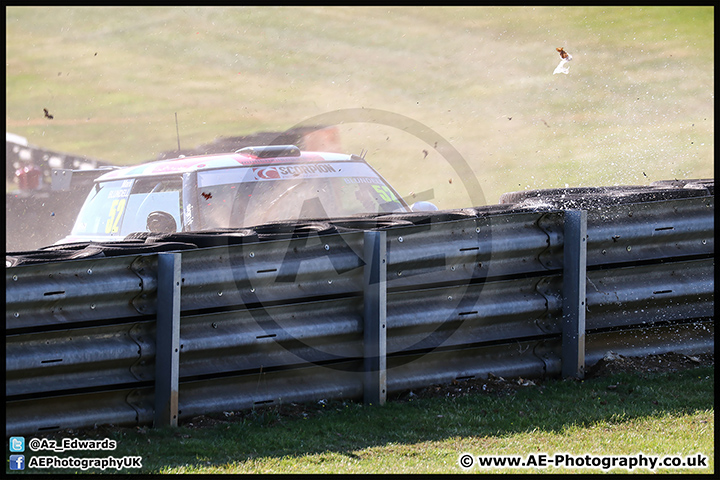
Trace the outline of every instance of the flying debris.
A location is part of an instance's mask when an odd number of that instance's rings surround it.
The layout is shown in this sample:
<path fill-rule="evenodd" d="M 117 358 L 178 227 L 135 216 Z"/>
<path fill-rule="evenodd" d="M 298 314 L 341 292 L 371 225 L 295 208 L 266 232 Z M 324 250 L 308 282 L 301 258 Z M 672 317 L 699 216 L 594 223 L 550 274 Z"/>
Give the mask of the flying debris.
<path fill-rule="evenodd" d="M 564 50 L 564 47 L 559 47 L 555 49 L 557 50 L 561 57 L 561 61 L 555 69 L 553 74 L 563 73 L 564 74 L 569 74 L 569 68 L 566 64 L 572 60 L 572 56 Z"/>

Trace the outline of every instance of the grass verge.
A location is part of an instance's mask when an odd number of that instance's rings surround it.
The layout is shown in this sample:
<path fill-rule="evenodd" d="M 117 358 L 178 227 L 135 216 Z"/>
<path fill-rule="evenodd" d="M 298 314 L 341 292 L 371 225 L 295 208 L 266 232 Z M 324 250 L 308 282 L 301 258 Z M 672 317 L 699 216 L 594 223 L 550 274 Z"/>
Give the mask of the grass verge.
<path fill-rule="evenodd" d="M 714 11 L 712 7 L 482 7 L 460 8 L 383 7 L 221 8 L 183 7 L 42 7 L 9 7 L 6 11 L 6 129 L 44 148 L 98 158 L 119 165 L 137 164 L 177 147 L 175 112 L 183 147 L 193 147 L 223 136 L 239 136 L 261 131 L 282 131 L 314 116 L 345 109 L 382 109 L 411 118 L 443 136 L 461 153 L 479 181 L 487 203 L 494 204 L 502 193 L 524 189 L 633 184 L 676 178 L 705 178 L 714 176 Z M 368 159 L 403 195 L 435 188 L 435 201 L 441 209 L 477 206 L 455 172 L 435 149 L 399 128 L 375 124 L 359 125 L 345 118 L 341 140 L 345 153 L 368 151 Z M 569 75 L 553 75 L 560 45 L 573 55 Z M 43 107 L 55 114 L 52 121 L 43 116 Z"/>
<path fill-rule="evenodd" d="M 686 370 L 662 373 L 621 373 L 580 381 L 547 380 L 513 388 L 469 388 L 469 384 L 457 384 L 445 394 L 427 396 L 406 392 L 379 408 L 348 401 L 325 401 L 310 405 L 284 405 L 269 409 L 215 416 L 211 426 L 199 426 L 196 419 L 176 429 L 120 428 L 58 433 L 50 437 L 113 438 L 119 443 L 114 452 L 82 452 L 73 456 L 142 455 L 142 473 L 462 473 L 458 464 L 459 454 L 488 455 L 519 455 L 568 453 L 574 455 L 602 455 L 690 456 L 703 453 L 708 459 L 708 467 L 701 470 L 678 469 L 656 469 L 654 473 L 685 472 L 714 473 L 714 367 L 704 366 Z M 475 466 L 468 471 L 506 473 L 536 472 L 547 473 L 594 473 L 603 471 L 578 468 L 481 469 Z M 648 469 L 635 469 L 635 473 L 650 473 Z M 51 453 L 40 452 L 27 455 L 45 455 Z M 53 473 L 69 473 L 58 469 Z M 612 470 L 622 474 L 628 470 Z"/>

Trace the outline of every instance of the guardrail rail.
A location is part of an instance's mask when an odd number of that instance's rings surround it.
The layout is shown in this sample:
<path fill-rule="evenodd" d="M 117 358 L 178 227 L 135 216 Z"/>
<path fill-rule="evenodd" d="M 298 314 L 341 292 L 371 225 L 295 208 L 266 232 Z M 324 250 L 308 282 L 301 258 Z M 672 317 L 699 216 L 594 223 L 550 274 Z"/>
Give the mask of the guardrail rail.
<path fill-rule="evenodd" d="M 583 376 L 585 365 L 595 363 L 609 350 L 625 355 L 644 355 L 671 351 L 695 354 L 714 350 L 714 194 L 711 183 L 639 187 L 629 191 L 554 192 L 498 205 L 453 211 L 347 219 L 270 227 L 215 238 L 216 246 L 199 247 L 180 235 L 112 245 L 87 245 L 8 254 L 6 273 L 6 436 L 99 425 L 171 425 L 196 415 L 282 403 L 334 398 L 360 399 L 382 405 L 388 393 L 493 374 L 509 377 Z"/>

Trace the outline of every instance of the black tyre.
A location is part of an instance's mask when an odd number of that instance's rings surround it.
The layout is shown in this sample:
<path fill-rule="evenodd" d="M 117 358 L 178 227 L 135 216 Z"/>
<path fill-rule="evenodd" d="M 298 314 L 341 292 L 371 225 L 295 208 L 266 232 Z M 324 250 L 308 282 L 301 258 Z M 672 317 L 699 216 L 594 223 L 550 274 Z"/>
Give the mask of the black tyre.
<path fill-rule="evenodd" d="M 714 179 L 676 179 L 672 180 L 664 180 L 652 182 L 651 185 L 665 187 L 669 186 L 681 188 L 702 189 L 707 189 L 709 195 L 714 195 Z"/>
<path fill-rule="evenodd" d="M 131 233 L 124 237 L 124 241 L 139 240 L 146 241 L 150 236 L 155 235 L 153 232 L 143 231 L 139 232 L 135 232 Z"/>
<path fill-rule="evenodd" d="M 71 254 L 70 252 L 62 251 L 52 251 L 46 252 L 36 251 L 34 252 L 19 252 L 6 254 L 6 268 L 24 265 L 39 264 L 59 261 L 69 259 Z"/>
<path fill-rule="evenodd" d="M 198 248 L 193 244 L 177 242 L 148 243 L 137 241 L 124 241 L 122 242 L 113 242 L 94 244 L 101 249 L 104 255 L 110 257 L 110 256 L 133 255 L 192 249 Z"/>
<path fill-rule="evenodd" d="M 227 230 L 199 231 L 200 232 L 183 232 L 164 234 L 156 234 L 149 236 L 146 240 L 147 243 L 165 242 L 177 242 L 193 244 L 200 248 L 244 244 L 260 241 L 258 235 L 254 230 L 248 229 L 229 229 Z"/>
<path fill-rule="evenodd" d="M 658 186 L 612 186 L 610 187 L 578 187 L 558 189 L 532 190 L 506 193 L 500 196 L 500 204 L 515 204 L 521 207 L 531 207 L 546 206 L 559 209 L 578 208 L 599 208 L 603 206 L 646 202 L 703 196 L 708 194 L 707 189 L 678 188 Z"/>
<path fill-rule="evenodd" d="M 255 226 L 251 228 L 257 233 L 259 241 L 288 239 L 305 237 L 313 235 L 323 235 L 335 233 L 338 231 L 335 226 L 325 222 L 311 222 L 307 223 L 300 222 L 296 223 L 273 223 Z"/>
<path fill-rule="evenodd" d="M 473 218 L 477 216 L 474 209 L 458 209 L 454 210 L 448 210 L 421 212 L 412 212 L 384 215 L 377 218 L 377 220 L 393 220 L 408 221 L 415 225 L 422 225 Z"/>
<path fill-rule="evenodd" d="M 75 243 L 74 248 L 64 249 L 59 248 L 48 250 L 42 250 L 22 252 L 14 252 L 6 255 L 6 268 L 23 265 L 38 264 L 80 259 L 104 257 L 102 249 L 92 244 L 83 246 L 83 248 L 76 248 L 80 246 Z"/>
<path fill-rule="evenodd" d="M 473 208 L 474 212 L 477 217 L 485 217 L 493 215 L 504 214 L 518 211 L 514 203 L 510 203 L 506 204 L 501 204 L 489 205 L 481 206 Z"/>
<path fill-rule="evenodd" d="M 500 197 L 499 204 L 505 204 L 520 203 L 529 200 L 541 200 L 571 198 L 577 198 L 605 196 L 609 196 L 634 192 L 645 191 L 652 187 L 643 186 L 612 186 L 608 187 L 576 187 L 528 190 L 504 193 Z"/>
<path fill-rule="evenodd" d="M 92 242 L 75 242 L 71 243 L 52 245 L 46 246 L 36 249 L 42 251 L 50 251 L 73 250 L 81 250 L 92 244 Z"/>
<path fill-rule="evenodd" d="M 373 218 L 370 217 L 366 218 L 352 218 L 333 220 L 331 222 L 340 232 L 357 231 L 371 231 L 380 230 L 402 226 L 410 226 L 414 224 L 411 221 L 397 218 L 383 218 L 377 217 Z"/>

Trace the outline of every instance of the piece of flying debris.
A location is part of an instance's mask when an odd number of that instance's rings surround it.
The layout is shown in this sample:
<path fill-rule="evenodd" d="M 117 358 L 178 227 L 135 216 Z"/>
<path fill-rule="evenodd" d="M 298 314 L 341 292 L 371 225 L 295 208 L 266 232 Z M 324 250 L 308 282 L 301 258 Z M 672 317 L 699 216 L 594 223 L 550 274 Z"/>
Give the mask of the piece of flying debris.
<path fill-rule="evenodd" d="M 564 47 L 559 47 L 555 49 L 557 50 L 561 57 L 561 61 L 555 69 L 553 73 L 554 74 L 562 73 L 567 75 L 569 72 L 569 68 L 567 64 L 572 60 L 572 56 L 564 50 Z"/>

